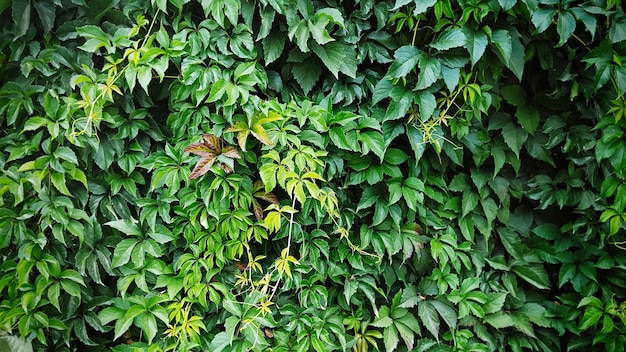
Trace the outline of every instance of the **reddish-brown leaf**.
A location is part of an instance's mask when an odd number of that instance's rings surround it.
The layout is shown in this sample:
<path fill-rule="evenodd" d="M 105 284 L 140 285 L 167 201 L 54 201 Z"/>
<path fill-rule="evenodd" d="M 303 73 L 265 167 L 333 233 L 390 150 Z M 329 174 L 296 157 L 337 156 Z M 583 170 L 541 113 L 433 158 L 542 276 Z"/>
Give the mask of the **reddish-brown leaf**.
<path fill-rule="evenodd" d="M 190 175 L 190 179 L 192 180 L 204 175 L 205 174 L 210 170 L 212 166 L 216 159 L 215 155 L 210 155 L 212 156 L 204 156 L 200 158 L 200 159 L 192 171 Z"/>
<path fill-rule="evenodd" d="M 256 218 L 259 221 L 263 220 L 263 208 L 254 198 L 252 202 L 253 207 L 253 211 Z"/>
<path fill-rule="evenodd" d="M 210 149 L 208 146 L 203 143 L 195 143 L 191 145 L 190 145 L 183 150 L 186 152 L 201 156 L 206 156 L 213 155 L 215 154 L 215 150 Z"/>
<path fill-rule="evenodd" d="M 219 162 L 218 163 L 218 167 L 219 167 L 227 174 L 232 172 L 233 170 L 230 166 L 225 163 Z"/>
<path fill-rule="evenodd" d="M 219 138 L 212 134 L 203 134 L 202 137 L 204 141 L 206 146 L 207 146 L 217 152 L 215 154 L 219 154 L 221 149 L 220 142 Z"/>
<path fill-rule="evenodd" d="M 232 159 L 237 159 L 241 158 L 240 154 L 239 154 L 238 150 L 231 146 L 228 146 L 223 149 L 221 154 L 228 157 Z"/>

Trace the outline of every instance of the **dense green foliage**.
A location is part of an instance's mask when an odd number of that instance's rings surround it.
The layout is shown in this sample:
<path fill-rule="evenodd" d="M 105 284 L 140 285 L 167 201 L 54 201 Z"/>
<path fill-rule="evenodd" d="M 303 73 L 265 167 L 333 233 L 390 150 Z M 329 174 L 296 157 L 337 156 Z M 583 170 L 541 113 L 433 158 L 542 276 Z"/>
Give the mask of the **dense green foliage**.
<path fill-rule="evenodd" d="M 620 0 L 559 1 L 555 0 L 396 0 L 392 1 L 280 0 L 0 0 L 0 350 L 31 351 L 507 351 L 623 351 L 626 340 L 626 257 L 623 252 L 626 217 L 626 17 Z"/>

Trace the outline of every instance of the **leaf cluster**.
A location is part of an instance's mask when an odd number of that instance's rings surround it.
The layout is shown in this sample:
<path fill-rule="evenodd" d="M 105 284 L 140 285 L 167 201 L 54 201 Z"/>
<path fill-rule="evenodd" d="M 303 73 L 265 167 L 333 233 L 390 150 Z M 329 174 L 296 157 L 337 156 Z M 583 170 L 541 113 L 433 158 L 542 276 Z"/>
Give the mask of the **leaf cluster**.
<path fill-rule="evenodd" d="M 626 16 L 620 0 L 563 1 L 502 0 L 286 1 L 184 0 L 0 1 L 0 267 L 0 350 L 39 351 L 500 351 L 624 350 L 626 321 L 626 277 L 623 251 L 626 247 Z"/>

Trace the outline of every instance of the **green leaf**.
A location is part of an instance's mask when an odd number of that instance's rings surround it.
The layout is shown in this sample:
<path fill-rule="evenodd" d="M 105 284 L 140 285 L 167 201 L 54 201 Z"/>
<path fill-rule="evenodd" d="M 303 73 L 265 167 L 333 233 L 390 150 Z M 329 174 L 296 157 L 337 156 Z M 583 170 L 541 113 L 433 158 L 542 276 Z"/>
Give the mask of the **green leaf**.
<path fill-rule="evenodd" d="M 534 106 L 526 105 L 521 105 L 517 107 L 516 114 L 517 119 L 519 123 L 528 133 L 533 134 L 536 130 L 539 124 L 540 116 L 539 112 Z"/>
<path fill-rule="evenodd" d="M 451 68 L 445 65 L 441 65 L 441 75 L 447 87 L 450 91 L 454 91 L 459 83 L 461 75 L 461 68 Z"/>
<path fill-rule="evenodd" d="M 621 19 L 623 20 L 619 21 L 612 22 L 609 32 L 609 38 L 612 44 L 623 42 L 622 41 L 626 40 L 626 19 Z"/>
<path fill-rule="evenodd" d="M 494 143 L 492 146 L 491 153 L 492 158 L 493 156 L 494 162 L 494 168 L 493 177 L 495 177 L 500 171 L 504 165 L 506 161 L 506 155 L 503 149 L 500 145 Z"/>
<path fill-rule="evenodd" d="M 144 234 L 139 227 L 135 222 L 130 220 L 123 219 L 121 220 L 117 220 L 106 222 L 105 225 L 112 227 L 125 234 L 129 236 L 134 236 L 140 237 Z"/>
<path fill-rule="evenodd" d="M 390 311 L 388 307 L 387 306 L 383 306 L 379 308 L 379 312 L 378 317 L 369 325 L 382 328 L 386 328 L 392 325 L 393 324 L 393 320 L 390 316 Z"/>
<path fill-rule="evenodd" d="M 502 311 L 489 314 L 484 316 L 484 320 L 490 325 L 496 328 L 496 329 L 500 329 L 515 326 L 515 322 L 510 316 L 510 315 Z"/>
<path fill-rule="evenodd" d="M 430 7 L 434 6 L 437 2 L 437 0 L 414 0 L 414 4 L 415 8 L 412 14 L 416 16 L 423 13 L 427 11 Z"/>
<path fill-rule="evenodd" d="M 515 75 L 519 81 L 522 81 L 523 72 L 524 72 L 526 54 L 525 53 L 525 47 L 521 42 L 519 37 L 516 32 L 511 39 L 512 49 L 512 53 L 507 66 Z"/>
<path fill-rule="evenodd" d="M 465 47 L 469 53 L 471 62 L 473 67 L 483 55 L 485 51 L 488 44 L 488 39 L 487 35 L 484 31 L 480 30 L 474 30 L 467 26 L 463 26 L 462 29 L 466 39 L 465 43 Z"/>
<path fill-rule="evenodd" d="M 402 118 L 406 115 L 410 108 L 413 103 L 414 93 L 409 91 L 402 95 L 402 96 L 399 100 L 393 99 L 389 104 L 385 113 L 383 120 L 383 122 L 394 120 Z"/>
<path fill-rule="evenodd" d="M 398 345 L 399 341 L 398 330 L 397 330 L 395 325 L 391 325 L 383 330 L 383 340 L 385 347 L 387 351 L 392 351 L 396 349 Z"/>
<path fill-rule="evenodd" d="M 418 304 L 418 315 L 421 322 L 437 341 L 439 341 L 439 332 L 440 322 L 438 314 L 434 306 L 428 301 L 423 301 Z"/>
<path fill-rule="evenodd" d="M 114 339 L 121 337 L 130 327 L 133 323 L 134 319 L 145 311 L 145 309 L 139 305 L 135 305 L 130 307 L 121 318 L 119 318 L 116 322 L 114 331 L 115 333 Z"/>
<path fill-rule="evenodd" d="M 400 165 L 406 161 L 409 157 L 405 152 L 400 149 L 396 148 L 388 148 L 385 153 L 384 160 L 384 162 L 394 165 Z"/>
<path fill-rule="evenodd" d="M 465 45 L 467 41 L 465 34 L 458 28 L 450 28 L 443 31 L 434 41 L 430 43 L 430 47 L 434 48 L 441 51 L 446 50 L 457 47 L 461 47 Z"/>
<path fill-rule="evenodd" d="M 303 90 L 304 94 L 308 94 L 312 90 L 319 78 L 321 74 L 321 67 L 318 60 L 310 58 L 301 63 L 294 64 L 292 71 L 294 77 L 300 86 Z"/>
<path fill-rule="evenodd" d="M 506 11 L 507 11 L 513 8 L 517 2 L 517 0 L 498 0 L 498 2 L 503 10 Z"/>
<path fill-rule="evenodd" d="M 501 29 L 493 31 L 491 38 L 491 43 L 494 44 L 497 49 L 497 53 L 500 54 L 503 63 L 508 66 L 513 52 L 512 41 L 510 33 L 508 31 Z"/>
<path fill-rule="evenodd" d="M 365 131 L 359 133 L 359 139 L 362 144 L 362 153 L 367 154 L 370 150 L 378 156 L 381 162 L 384 158 L 385 152 L 385 142 L 384 138 L 380 132 L 374 131 Z"/>
<path fill-rule="evenodd" d="M 433 115 L 437 105 L 435 95 L 427 91 L 420 91 L 415 94 L 415 101 L 419 107 L 420 114 L 422 119 L 426 121 L 426 120 L 430 119 Z"/>
<path fill-rule="evenodd" d="M 130 239 L 126 239 L 122 240 L 119 244 L 117 244 L 114 250 L 113 257 L 111 264 L 112 268 L 118 267 L 124 265 L 129 262 L 131 258 L 131 254 L 136 246 L 140 240 L 132 238 Z"/>
<path fill-rule="evenodd" d="M 17 336 L 7 335 L 0 335 L 0 351 L 21 352 L 33 352 L 33 347 L 31 341 L 26 339 L 21 338 Z"/>
<path fill-rule="evenodd" d="M 337 42 L 334 42 L 321 46 L 312 42 L 311 50 L 320 58 L 322 62 L 331 72 L 337 79 L 340 71 L 341 71 L 344 64 L 344 60 L 346 57 L 346 51 L 345 44 Z M 352 68 L 350 68 L 351 74 L 356 72 L 352 72 Z"/>
<path fill-rule="evenodd" d="M 280 57 L 282 53 L 285 46 L 285 40 L 284 36 L 278 35 L 275 33 L 271 33 L 267 37 L 263 39 L 262 43 L 265 63 L 267 65 L 273 62 Z"/>
<path fill-rule="evenodd" d="M 419 61 L 423 57 L 423 52 L 419 49 L 414 46 L 402 46 L 395 51 L 394 56 L 395 60 L 391 65 L 387 73 L 387 77 L 397 78 L 406 77 L 417 65 Z"/>
<path fill-rule="evenodd" d="M 68 196 L 72 196 L 72 195 L 68 188 L 66 184 L 65 173 L 63 173 L 53 172 L 51 175 L 51 179 L 52 183 L 57 190 L 63 194 Z"/>
<path fill-rule="evenodd" d="M 541 33 L 545 31 L 551 24 L 557 11 L 552 8 L 539 8 L 532 14 L 531 21 L 536 28 L 535 33 Z"/>
<path fill-rule="evenodd" d="M 21 37 L 27 33 L 31 25 L 31 5 L 30 1 L 13 1 L 12 12 L 12 17 L 16 27 L 15 39 Z"/>
<path fill-rule="evenodd" d="M 512 270 L 521 278 L 527 282 L 540 289 L 550 289 L 550 281 L 547 273 L 543 266 L 536 264 L 529 264 L 525 263 L 525 264 L 516 265 L 512 266 Z"/>
<path fill-rule="evenodd" d="M 463 218 L 473 210 L 475 209 L 478 204 L 478 200 L 479 200 L 478 194 L 468 189 L 464 191 L 462 198 L 462 212 L 461 217 Z"/>
<path fill-rule="evenodd" d="M 499 208 L 496 203 L 492 198 L 488 198 L 481 201 L 481 205 L 484 213 L 486 217 L 488 224 L 492 224 L 496 218 L 497 217 L 497 213 Z"/>
<path fill-rule="evenodd" d="M 526 91 L 519 85 L 508 85 L 500 88 L 500 92 L 503 98 L 510 104 L 514 106 L 521 107 L 519 106 L 525 105 L 527 98 Z"/>
<path fill-rule="evenodd" d="M 418 65 L 420 69 L 418 77 L 418 82 L 415 89 L 420 90 L 430 87 L 434 83 L 438 80 L 441 74 L 441 64 L 439 60 L 435 58 L 431 57 L 422 56 L 419 61 Z"/>
<path fill-rule="evenodd" d="M 559 47 L 563 45 L 567 42 L 574 32 L 576 27 L 576 20 L 571 11 L 559 11 L 557 21 L 557 31 L 560 37 L 559 43 L 555 47 Z"/>
<path fill-rule="evenodd" d="M 505 142 L 514 153 L 519 159 L 519 154 L 524 143 L 528 138 L 528 132 L 523 129 L 516 126 L 509 122 L 505 127 L 502 128 L 502 135 Z"/>

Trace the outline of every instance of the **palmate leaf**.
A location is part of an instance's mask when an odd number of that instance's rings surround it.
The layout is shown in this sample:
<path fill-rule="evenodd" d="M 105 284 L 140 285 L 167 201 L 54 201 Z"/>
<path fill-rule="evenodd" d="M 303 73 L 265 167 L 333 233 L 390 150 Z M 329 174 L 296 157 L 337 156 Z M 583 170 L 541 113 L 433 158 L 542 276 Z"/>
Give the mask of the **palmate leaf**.
<path fill-rule="evenodd" d="M 216 161 L 218 161 L 218 166 L 227 173 L 232 172 L 234 166 L 233 159 L 237 159 L 241 157 L 238 151 L 233 146 L 228 146 L 222 149 L 219 138 L 211 134 L 202 134 L 203 143 L 195 143 L 186 147 L 184 151 L 201 156 L 191 173 L 189 179 L 192 180 L 204 175 L 208 172 Z"/>
<path fill-rule="evenodd" d="M 282 116 L 274 112 L 268 112 L 267 114 L 257 113 L 253 115 L 249 118 L 247 123 L 243 121 L 237 121 L 224 132 L 229 132 L 238 133 L 238 144 L 243 151 L 246 151 L 246 144 L 248 136 L 251 134 L 260 142 L 266 145 L 271 145 L 273 144 L 268 135 L 266 130 L 263 125 L 265 123 L 270 123 L 276 121 L 281 120 Z"/>

